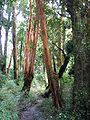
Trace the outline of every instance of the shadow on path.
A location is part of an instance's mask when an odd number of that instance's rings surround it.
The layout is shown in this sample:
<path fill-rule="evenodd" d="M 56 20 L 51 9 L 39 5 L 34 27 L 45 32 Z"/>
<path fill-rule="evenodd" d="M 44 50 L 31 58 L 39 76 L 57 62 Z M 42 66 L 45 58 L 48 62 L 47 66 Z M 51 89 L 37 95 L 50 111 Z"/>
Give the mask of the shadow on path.
<path fill-rule="evenodd" d="M 40 97 L 38 97 L 38 98 L 32 105 L 30 102 L 28 99 L 29 98 L 27 98 L 23 95 L 22 95 L 19 101 L 19 106 L 18 104 L 19 112 L 19 120 L 45 120 L 42 114 L 39 109 L 39 107 L 41 104 L 44 98 Z"/>

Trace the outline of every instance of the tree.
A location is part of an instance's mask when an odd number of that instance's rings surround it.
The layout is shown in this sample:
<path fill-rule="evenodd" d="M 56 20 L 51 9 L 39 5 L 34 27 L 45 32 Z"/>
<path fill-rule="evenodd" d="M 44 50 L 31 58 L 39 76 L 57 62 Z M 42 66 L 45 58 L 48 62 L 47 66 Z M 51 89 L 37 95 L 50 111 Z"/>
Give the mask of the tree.
<path fill-rule="evenodd" d="M 80 119 L 87 120 L 85 119 L 89 120 L 90 106 L 90 101 L 89 103 L 90 97 L 90 72 L 89 74 L 90 68 L 90 34 L 88 34 L 90 29 L 90 17 L 89 19 L 90 13 L 90 2 L 88 0 L 86 1 L 79 1 L 79 2 L 76 0 L 70 1 L 72 0 L 67 0 L 67 10 L 71 16 L 72 26 L 73 33 L 74 51 L 74 63 L 75 61 L 74 70 L 74 75 L 75 79 L 74 84 L 74 110 L 76 117 L 76 119 Z"/>
<path fill-rule="evenodd" d="M 2 47 L 2 43 L 1 39 L 2 37 L 1 32 L 2 28 L 2 24 L 3 12 L 3 2 L 1 0 L 0 5 L 0 69 L 3 73 L 3 58 Z"/>
<path fill-rule="evenodd" d="M 10 20 L 11 14 L 11 10 L 9 8 L 8 14 L 8 18 L 9 19 L 5 20 L 4 24 L 6 25 L 4 25 L 6 33 L 5 35 L 5 39 L 4 50 L 4 67 L 3 70 L 4 68 L 4 73 L 6 73 L 6 66 L 7 54 L 7 49 L 8 37 L 9 30 L 11 26 L 11 21 Z"/>
<path fill-rule="evenodd" d="M 13 47 L 13 55 L 14 69 L 14 79 L 16 79 L 16 83 L 19 84 L 17 83 L 18 77 L 18 64 L 17 51 L 17 44 L 16 31 L 16 18 L 15 7 L 15 3 L 13 6 L 13 13 L 12 11 L 13 17 L 13 22 L 12 33 Z"/>
<path fill-rule="evenodd" d="M 7 70 L 7 77 L 10 70 L 11 63 L 13 55 L 13 49 L 10 57 L 10 59 Z"/>
<path fill-rule="evenodd" d="M 7 47 L 8 37 L 8 33 L 11 26 L 11 22 L 10 19 L 11 15 L 11 11 L 9 5 L 7 1 L 1 1 L 0 8 L 0 49 L 1 59 L 2 63 L 1 61 L 2 66 L 1 64 L 1 70 L 3 73 L 4 75 L 6 72 L 6 66 L 7 52 Z M 4 28 L 6 33 L 5 38 L 4 51 L 2 49 L 2 41 L 1 43 L 2 39 L 1 41 L 2 35 L 1 37 L 2 25 Z M 3 13 L 5 12 L 3 11 L 6 11 L 8 18 L 4 17 Z M 7 7 L 4 9 L 5 4 Z"/>
<path fill-rule="evenodd" d="M 26 91 L 24 92 L 28 94 L 30 90 L 32 81 L 34 76 L 34 66 L 36 55 L 36 49 L 38 37 L 38 21 L 37 12 L 35 16 L 32 15 L 32 1 L 30 0 L 30 13 L 31 11 L 30 15 L 28 28 L 26 32 L 26 40 L 24 52 L 24 84 L 22 90 Z"/>
<path fill-rule="evenodd" d="M 48 42 L 48 38 L 46 28 L 46 22 L 45 18 L 44 9 L 43 5 L 42 0 L 36 0 L 37 7 L 38 9 L 38 13 L 40 20 L 41 35 L 42 37 L 43 43 L 44 55 L 44 59 L 46 67 L 48 79 L 48 82 L 51 90 L 53 103 L 54 105 L 57 109 L 62 106 L 61 103 L 60 94 L 59 93 L 60 91 L 59 86 L 59 82 L 58 77 L 54 71 L 53 70 L 51 66 L 50 51 L 49 52 Z"/>
<path fill-rule="evenodd" d="M 0 3 L 0 57 L 2 54 L 2 47 L 1 38 L 2 36 L 1 35 L 2 23 L 2 5 Z"/>

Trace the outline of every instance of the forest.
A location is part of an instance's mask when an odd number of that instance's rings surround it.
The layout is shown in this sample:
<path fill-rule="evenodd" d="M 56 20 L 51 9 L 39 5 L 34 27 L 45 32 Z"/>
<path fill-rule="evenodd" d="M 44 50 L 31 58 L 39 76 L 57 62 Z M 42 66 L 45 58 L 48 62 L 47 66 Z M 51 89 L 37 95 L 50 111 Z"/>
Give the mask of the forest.
<path fill-rule="evenodd" d="M 90 120 L 90 0 L 0 0 L 0 120 Z"/>

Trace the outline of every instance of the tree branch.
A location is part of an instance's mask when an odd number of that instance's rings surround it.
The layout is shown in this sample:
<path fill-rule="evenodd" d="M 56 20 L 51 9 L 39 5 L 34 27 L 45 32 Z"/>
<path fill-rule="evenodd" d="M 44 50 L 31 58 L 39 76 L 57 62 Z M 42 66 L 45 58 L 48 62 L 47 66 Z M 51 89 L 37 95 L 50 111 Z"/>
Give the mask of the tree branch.
<path fill-rule="evenodd" d="M 65 59 L 66 57 L 66 55 L 63 49 L 59 47 L 54 43 L 52 41 L 52 45 L 53 44 L 60 50 L 61 50 L 64 56 Z"/>

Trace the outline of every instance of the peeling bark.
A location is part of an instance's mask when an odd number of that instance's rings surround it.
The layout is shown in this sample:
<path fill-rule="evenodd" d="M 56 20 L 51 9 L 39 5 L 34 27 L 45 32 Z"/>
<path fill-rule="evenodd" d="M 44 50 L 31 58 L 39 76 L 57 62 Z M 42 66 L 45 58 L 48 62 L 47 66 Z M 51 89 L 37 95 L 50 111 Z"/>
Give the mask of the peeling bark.
<path fill-rule="evenodd" d="M 31 0 L 30 1 L 30 10 L 31 14 L 30 12 L 29 24 L 26 34 L 26 40 L 24 52 L 24 85 L 22 89 L 23 90 L 28 94 L 30 90 L 32 81 L 34 76 L 34 66 L 36 55 L 36 48 L 38 37 L 38 18 L 36 13 L 36 16 L 32 16 L 32 4 Z M 34 21 L 34 25 L 32 24 L 32 20 Z"/>

